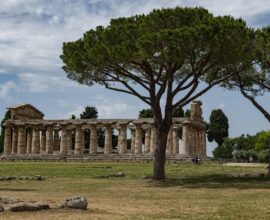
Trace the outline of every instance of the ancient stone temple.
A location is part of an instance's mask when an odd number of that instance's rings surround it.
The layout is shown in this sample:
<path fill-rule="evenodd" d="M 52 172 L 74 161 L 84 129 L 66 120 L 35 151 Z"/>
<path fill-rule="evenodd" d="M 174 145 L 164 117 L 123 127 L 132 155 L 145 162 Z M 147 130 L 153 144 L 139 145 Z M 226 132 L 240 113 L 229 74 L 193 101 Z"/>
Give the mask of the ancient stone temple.
<path fill-rule="evenodd" d="M 154 126 L 154 122 L 152 118 L 136 119 L 104 119 L 62 120 L 43 120 L 44 114 L 30 104 L 25 104 L 9 108 L 11 112 L 11 119 L 6 121 L 4 125 L 5 132 L 4 143 L 4 151 L 2 159 L 47 159 L 60 158 L 71 159 L 79 158 L 88 160 L 100 158 L 106 159 L 133 158 L 137 159 L 152 158 L 155 152 L 156 142 L 156 130 Z M 206 130 L 202 116 L 201 101 L 193 101 L 191 105 L 191 113 L 190 118 L 173 118 L 173 124 L 168 135 L 166 150 L 167 159 L 183 159 L 192 157 L 196 155 L 201 158 L 206 158 Z M 103 131 L 105 138 L 103 146 L 98 146 L 99 131 Z M 112 136 L 115 132 L 117 136 L 117 145 L 113 150 L 112 143 Z M 179 132 L 182 132 L 182 141 L 179 140 Z"/>

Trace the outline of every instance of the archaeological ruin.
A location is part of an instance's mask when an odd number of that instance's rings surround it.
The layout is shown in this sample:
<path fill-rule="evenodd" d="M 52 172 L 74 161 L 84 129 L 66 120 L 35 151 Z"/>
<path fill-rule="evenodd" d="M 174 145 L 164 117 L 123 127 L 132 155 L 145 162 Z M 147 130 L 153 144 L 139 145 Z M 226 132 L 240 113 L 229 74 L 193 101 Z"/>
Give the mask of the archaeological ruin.
<path fill-rule="evenodd" d="M 156 140 L 156 132 L 154 126 L 154 122 L 152 118 L 136 119 L 93 119 L 55 120 L 45 120 L 43 113 L 33 106 L 29 104 L 24 104 L 18 106 L 10 107 L 11 118 L 4 123 L 5 134 L 4 141 L 4 150 L 2 158 L 7 160 L 20 159 L 66 159 L 64 160 L 73 159 L 93 160 L 100 159 L 152 159 L 155 152 Z M 196 155 L 200 158 L 206 158 L 206 130 L 202 115 L 201 101 L 192 101 L 190 112 L 190 118 L 173 118 L 173 123 L 168 136 L 166 151 L 166 158 L 175 160 L 191 158 Z M 104 142 L 103 146 L 99 146 L 98 138 L 100 138 L 97 131 L 104 131 Z M 117 136 L 117 146 L 113 149 L 112 142 L 112 137 L 115 132 Z M 182 139 L 179 142 L 179 135 L 180 131 Z M 87 131 L 89 135 L 85 135 Z"/>

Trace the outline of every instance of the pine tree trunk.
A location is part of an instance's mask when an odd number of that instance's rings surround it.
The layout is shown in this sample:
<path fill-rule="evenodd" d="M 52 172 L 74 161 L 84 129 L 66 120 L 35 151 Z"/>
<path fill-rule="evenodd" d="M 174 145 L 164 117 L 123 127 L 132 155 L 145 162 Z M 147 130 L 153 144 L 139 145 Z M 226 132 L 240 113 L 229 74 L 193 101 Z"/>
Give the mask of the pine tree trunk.
<path fill-rule="evenodd" d="M 157 134 L 157 141 L 155 153 L 154 157 L 153 178 L 153 179 L 158 180 L 165 179 L 165 171 L 166 153 L 167 134 L 165 131 L 159 131 L 158 129 Z"/>

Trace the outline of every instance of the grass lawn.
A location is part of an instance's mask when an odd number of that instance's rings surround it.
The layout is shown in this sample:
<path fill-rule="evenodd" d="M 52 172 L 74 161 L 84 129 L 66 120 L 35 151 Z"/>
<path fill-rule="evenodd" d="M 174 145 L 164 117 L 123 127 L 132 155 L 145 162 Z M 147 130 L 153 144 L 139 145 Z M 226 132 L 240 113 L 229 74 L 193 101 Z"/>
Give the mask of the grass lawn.
<path fill-rule="evenodd" d="M 25 176 L 36 175 L 48 176 L 45 181 L 22 180 L 0 181 L 0 197 L 13 197 L 25 200 L 35 200 L 47 202 L 53 207 L 65 201 L 65 199 L 73 195 L 81 195 L 87 197 L 89 204 L 89 209 L 85 211 L 79 210 L 64 210 L 54 209 L 38 212 L 13 213 L 9 212 L 0 213 L 0 220 L 21 219 L 49 220 L 62 219 L 68 220 L 93 219 L 191 219 L 270 219 L 270 179 L 263 177 L 249 177 L 241 178 L 231 177 L 231 174 L 242 173 L 267 173 L 266 169 L 262 167 L 247 167 L 225 166 L 217 164 L 203 164 L 199 165 L 187 164 L 167 164 L 167 179 L 163 181 L 153 181 L 144 177 L 152 174 L 152 164 L 134 163 L 76 163 L 10 162 L 1 162 L 0 167 L 0 176 L 7 175 Z M 101 175 L 111 174 L 122 170 L 127 176 L 123 178 L 100 178 Z"/>

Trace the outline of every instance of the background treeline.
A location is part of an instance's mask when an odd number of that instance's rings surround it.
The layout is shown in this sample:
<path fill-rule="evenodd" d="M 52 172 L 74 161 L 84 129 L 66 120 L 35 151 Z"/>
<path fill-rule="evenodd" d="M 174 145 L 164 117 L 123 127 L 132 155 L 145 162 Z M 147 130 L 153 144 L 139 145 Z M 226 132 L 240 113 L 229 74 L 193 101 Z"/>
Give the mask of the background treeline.
<path fill-rule="evenodd" d="M 215 148 L 213 152 L 213 156 L 216 158 L 234 159 L 251 161 L 250 160 L 250 159 L 254 161 L 264 162 L 268 162 L 269 158 L 269 147 L 270 131 L 261 131 L 254 135 L 242 135 L 238 137 L 232 138 L 228 137 L 224 138 L 224 140 L 221 146 Z"/>

